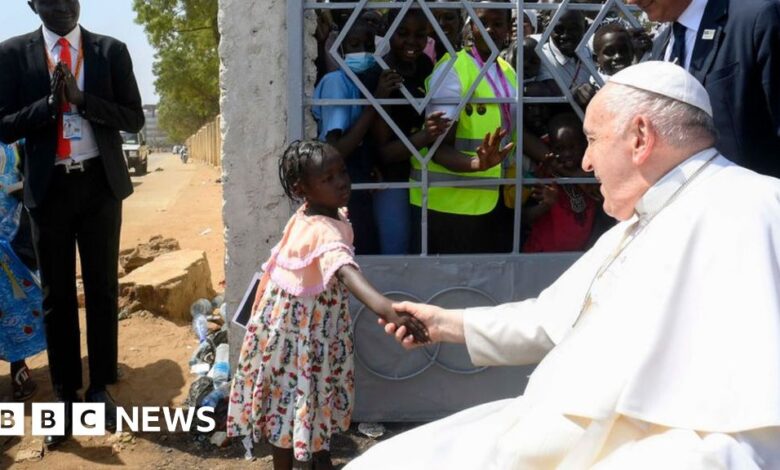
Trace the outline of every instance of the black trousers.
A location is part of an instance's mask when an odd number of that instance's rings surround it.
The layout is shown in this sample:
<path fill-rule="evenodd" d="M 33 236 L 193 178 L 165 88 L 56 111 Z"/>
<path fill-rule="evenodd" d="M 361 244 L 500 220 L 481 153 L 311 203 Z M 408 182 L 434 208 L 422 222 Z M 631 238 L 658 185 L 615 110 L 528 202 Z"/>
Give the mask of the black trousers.
<path fill-rule="evenodd" d="M 33 237 L 38 254 L 43 292 L 44 323 L 48 346 L 48 359 L 53 389 L 60 399 L 72 398 L 82 387 L 82 372 L 79 323 L 76 284 L 76 248 L 78 247 L 85 293 L 87 338 L 90 390 L 103 390 L 107 384 L 116 383 L 117 363 L 118 307 L 118 284 L 117 275 L 122 203 L 111 193 L 99 157 L 89 160 L 85 171 L 67 173 L 56 167 L 44 204 L 31 210 Z"/>
<path fill-rule="evenodd" d="M 428 209 L 428 254 L 458 254 L 501 253 L 510 252 L 512 248 L 512 221 L 513 213 L 503 206 L 503 202 L 499 200 L 495 208 L 489 213 L 475 216 L 444 213 Z M 412 228 L 411 247 L 412 253 L 419 253 L 421 249 L 421 208 L 412 204 Z"/>

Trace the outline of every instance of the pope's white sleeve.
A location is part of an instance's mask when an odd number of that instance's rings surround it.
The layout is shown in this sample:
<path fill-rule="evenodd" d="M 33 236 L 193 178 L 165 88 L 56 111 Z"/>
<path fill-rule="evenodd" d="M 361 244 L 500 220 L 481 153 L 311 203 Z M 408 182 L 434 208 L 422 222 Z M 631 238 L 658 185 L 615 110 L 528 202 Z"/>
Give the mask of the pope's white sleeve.
<path fill-rule="evenodd" d="M 464 309 L 464 331 L 467 349 L 472 362 L 477 366 L 496 365 L 521 365 L 537 363 L 553 348 L 554 344 L 543 329 L 536 298 L 521 302 L 509 303 L 493 307 L 483 307 Z"/>

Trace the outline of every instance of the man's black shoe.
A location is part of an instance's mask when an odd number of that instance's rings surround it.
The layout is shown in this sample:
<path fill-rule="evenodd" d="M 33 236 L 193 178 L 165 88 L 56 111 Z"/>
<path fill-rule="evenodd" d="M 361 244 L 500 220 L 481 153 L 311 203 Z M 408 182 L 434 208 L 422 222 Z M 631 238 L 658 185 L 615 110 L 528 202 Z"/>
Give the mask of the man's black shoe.
<path fill-rule="evenodd" d="M 117 420 L 117 408 L 113 399 L 106 390 L 101 390 L 99 391 L 88 391 L 85 397 L 85 402 L 96 403 L 103 403 L 105 406 L 105 427 L 107 431 L 113 432 L 116 430 Z"/>
<path fill-rule="evenodd" d="M 65 407 L 64 435 L 47 435 L 44 439 L 44 443 L 47 449 L 51 449 L 59 445 L 68 440 L 72 433 L 72 406 L 74 401 L 79 401 L 76 399 L 69 400 L 60 400 L 61 403 L 64 403 Z"/>

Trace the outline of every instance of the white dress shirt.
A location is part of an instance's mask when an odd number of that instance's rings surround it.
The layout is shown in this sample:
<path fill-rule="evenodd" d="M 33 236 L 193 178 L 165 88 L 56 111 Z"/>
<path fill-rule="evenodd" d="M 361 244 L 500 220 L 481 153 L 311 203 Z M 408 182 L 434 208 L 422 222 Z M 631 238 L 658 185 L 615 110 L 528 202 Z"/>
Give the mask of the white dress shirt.
<path fill-rule="evenodd" d="M 685 58 L 684 69 L 689 70 L 695 44 L 700 26 L 708 0 L 693 0 L 676 21 L 686 28 L 685 37 Z M 670 40 L 667 46 L 664 56 L 664 61 L 669 61 L 672 51 L 674 43 L 674 36 L 670 33 Z"/>
<path fill-rule="evenodd" d="M 57 161 L 56 164 L 67 164 L 73 162 L 80 162 L 98 156 L 99 151 L 91 125 L 87 119 L 82 119 L 82 132 L 81 139 L 71 141 L 71 158 Z M 82 36 L 80 26 L 76 26 L 71 32 L 64 36 L 70 44 L 71 64 L 71 71 L 77 79 L 78 88 L 84 91 L 85 69 L 85 58 L 82 62 L 81 66 L 77 72 L 80 45 L 83 51 Z M 56 64 L 60 61 L 61 47 L 58 43 L 61 36 L 49 30 L 44 25 L 42 29 L 47 52 L 52 64 Z M 71 112 L 78 113 L 78 108 L 71 103 Z"/>

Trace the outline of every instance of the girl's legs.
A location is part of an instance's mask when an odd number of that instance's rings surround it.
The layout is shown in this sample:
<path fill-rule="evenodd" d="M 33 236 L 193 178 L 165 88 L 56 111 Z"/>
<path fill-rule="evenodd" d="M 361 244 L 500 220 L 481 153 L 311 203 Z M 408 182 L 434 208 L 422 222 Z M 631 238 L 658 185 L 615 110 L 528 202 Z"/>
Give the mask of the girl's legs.
<path fill-rule="evenodd" d="M 273 466 L 274 470 L 291 470 L 293 467 L 294 458 L 293 457 L 293 449 L 286 449 L 272 446 L 272 450 Z"/>

